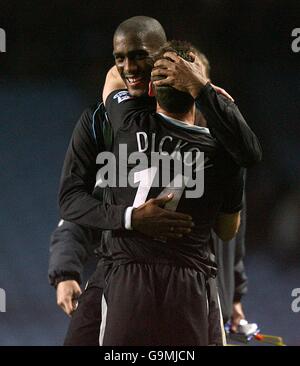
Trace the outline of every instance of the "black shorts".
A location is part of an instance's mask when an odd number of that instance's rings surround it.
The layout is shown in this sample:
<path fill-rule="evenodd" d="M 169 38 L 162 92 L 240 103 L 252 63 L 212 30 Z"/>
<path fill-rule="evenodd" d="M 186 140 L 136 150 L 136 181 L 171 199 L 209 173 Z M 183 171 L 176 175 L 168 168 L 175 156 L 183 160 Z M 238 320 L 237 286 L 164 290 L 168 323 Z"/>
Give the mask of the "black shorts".
<path fill-rule="evenodd" d="M 224 340 L 222 330 L 219 303 L 215 286 L 215 280 L 206 280 L 204 274 L 193 269 L 163 264 L 142 264 L 132 263 L 112 267 L 106 276 L 106 284 L 102 298 L 102 321 L 100 331 L 100 345 L 107 346 L 205 346 L 210 344 L 223 345 Z"/>
<path fill-rule="evenodd" d="M 99 335 L 101 320 L 101 300 L 103 289 L 99 287 L 92 286 L 88 286 L 79 298 L 78 301 L 78 306 L 72 315 L 72 316 L 64 342 L 64 346 L 99 346 Z"/>
<path fill-rule="evenodd" d="M 73 312 L 66 336 L 65 335 L 64 346 L 99 346 L 99 336 L 101 320 L 101 300 L 103 291 L 105 274 L 107 270 L 106 267 L 101 266 L 99 261 L 97 268 L 89 279 L 88 283 L 85 289 L 78 299 L 78 304 L 77 309 Z"/>

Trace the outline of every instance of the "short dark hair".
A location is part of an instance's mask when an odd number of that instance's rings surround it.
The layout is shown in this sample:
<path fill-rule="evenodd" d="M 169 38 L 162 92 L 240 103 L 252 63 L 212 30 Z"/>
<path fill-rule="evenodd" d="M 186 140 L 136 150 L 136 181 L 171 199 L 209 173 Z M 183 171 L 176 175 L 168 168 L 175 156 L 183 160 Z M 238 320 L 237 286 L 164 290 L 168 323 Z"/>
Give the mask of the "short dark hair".
<path fill-rule="evenodd" d="M 125 20 L 121 23 L 119 25 L 115 31 L 114 35 L 114 39 L 121 35 L 137 34 L 144 37 L 148 37 L 157 47 L 156 48 L 160 47 L 167 41 L 166 34 L 162 26 L 159 21 L 151 17 L 145 16 L 135 16 Z"/>
<path fill-rule="evenodd" d="M 194 98 L 188 93 L 180 91 L 176 89 L 171 86 L 159 86 L 155 88 L 156 92 L 156 98 L 160 106 L 169 112 L 176 113 L 185 113 L 193 106 L 194 102 Z M 164 44 L 154 56 L 154 62 L 162 58 L 165 52 L 174 52 L 181 57 L 187 61 L 193 62 L 192 57 L 188 54 L 191 52 L 199 54 L 199 51 L 195 47 L 188 42 L 176 40 L 172 40 Z M 154 81 L 163 78 L 161 77 L 157 77 L 151 81 Z"/>

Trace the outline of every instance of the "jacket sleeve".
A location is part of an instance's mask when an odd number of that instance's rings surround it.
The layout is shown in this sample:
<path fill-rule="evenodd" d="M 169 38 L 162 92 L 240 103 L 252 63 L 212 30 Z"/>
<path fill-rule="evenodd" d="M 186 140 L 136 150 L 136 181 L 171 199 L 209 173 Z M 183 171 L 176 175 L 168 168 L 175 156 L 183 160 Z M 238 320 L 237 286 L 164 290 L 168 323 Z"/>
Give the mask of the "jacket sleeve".
<path fill-rule="evenodd" d="M 244 119 L 237 106 L 227 98 L 216 93 L 212 86 L 208 82 L 198 95 L 196 99 L 196 104 L 197 106 L 203 114 L 207 122 L 207 126 L 212 134 L 229 154 L 238 165 L 244 167 L 248 167 L 260 161 L 262 157 L 262 150 L 258 139 Z"/>
<path fill-rule="evenodd" d="M 50 250 L 48 276 L 50 284 L 56 287 L 59 282 L 67 280 L 75 280 L 80 284 L 82 279 L 81 276 L 84 265 L 89 257 L 93 254 L 94 249 L 99 246 L 101 235 L 101 230 L 93 230 L 67 221 L 61 220 L 59 224 L 52 234 L 50 240 Z"/>
<path fill-rule="evenodd" d="M 234 295 L 234 302 L 240 302 L 242 297 L 247 293 L 248 280 L 246 275 L 244 262 L 245 252 L 245 242 L 246 220 L 246 209 L 245 194 L 243 200 L 243 209 L 241 213 L 241 222 L 238 234 L 237 233 L 236 240 L 235 258 L 234 265 L 234 278 L 235 282 Z"/>
<path fill-rule="evenodd" d="M 99 151 L 93 135 L 93 122 L 95 114 L 90 107 L 81 116 L 73 132 L 65 158 L 60 182 L 59 197 L 60 215 L 65 220 L 77 223 L 81 225 L 93 228 L 117 230 L 124 228 L 124 216 L 127 206 L 123 205 L 111 205 L 107 203 L 102 203 L 91 195 L 95 186 L 97 169 L 96 161 L 98 152 Z"/>

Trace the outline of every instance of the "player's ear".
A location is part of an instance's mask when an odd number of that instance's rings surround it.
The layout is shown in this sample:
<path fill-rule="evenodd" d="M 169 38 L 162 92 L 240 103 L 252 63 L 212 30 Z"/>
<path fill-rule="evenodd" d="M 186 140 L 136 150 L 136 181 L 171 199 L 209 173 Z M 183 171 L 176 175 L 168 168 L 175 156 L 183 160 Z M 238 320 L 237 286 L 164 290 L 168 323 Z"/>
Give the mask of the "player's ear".
<path fill-rule="evenodd" d="M 155 95 L 154 91 L 154 87 L 152 81 L 149 82 L 148 94 L 150 97 L 154 97 Z"/>

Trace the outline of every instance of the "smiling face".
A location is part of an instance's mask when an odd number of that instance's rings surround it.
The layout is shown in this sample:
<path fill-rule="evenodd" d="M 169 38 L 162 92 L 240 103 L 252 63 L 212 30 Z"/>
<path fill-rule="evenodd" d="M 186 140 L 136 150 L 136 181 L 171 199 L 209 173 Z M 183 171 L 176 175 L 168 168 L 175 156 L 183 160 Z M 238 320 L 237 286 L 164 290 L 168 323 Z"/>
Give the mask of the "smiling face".
<path fill-rule="evenodd" d="M 153 62 L 151 57 L 158 47 L 154 45 L 155 42 L 149 37 L 142 34 L 121 34 L 114 36 L 114 50 L 113 54 L 115 59 L 115 63 L 119 73 L 126 85 L 129 92 L 132 96 L 140 96 L 146 94 L 148 90 Z"/>

